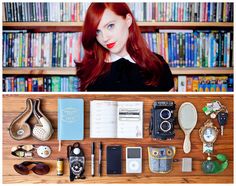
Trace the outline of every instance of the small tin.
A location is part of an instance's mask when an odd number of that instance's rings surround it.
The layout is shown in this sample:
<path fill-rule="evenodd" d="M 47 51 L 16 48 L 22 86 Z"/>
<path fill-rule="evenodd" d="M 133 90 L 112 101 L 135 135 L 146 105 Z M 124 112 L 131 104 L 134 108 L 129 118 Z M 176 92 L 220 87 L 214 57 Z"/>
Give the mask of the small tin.
<path fill-rule="evenodd" d="M 62 158 L 58 158 L 57 161 L 57 176 L 62 176 L 64 173 L 64 159 Z"/>

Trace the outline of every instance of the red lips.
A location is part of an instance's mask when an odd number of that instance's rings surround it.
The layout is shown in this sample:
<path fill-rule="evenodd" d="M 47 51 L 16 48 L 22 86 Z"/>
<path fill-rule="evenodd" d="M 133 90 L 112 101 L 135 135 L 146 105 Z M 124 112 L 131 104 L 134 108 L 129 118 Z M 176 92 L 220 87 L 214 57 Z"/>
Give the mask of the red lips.
<path fill-rule="evenodd" d="M 107 46 L 109 49 L 113 48 L 116 43 L 114 42 L 115 43 L 111 43 L 107 44 Z"/>

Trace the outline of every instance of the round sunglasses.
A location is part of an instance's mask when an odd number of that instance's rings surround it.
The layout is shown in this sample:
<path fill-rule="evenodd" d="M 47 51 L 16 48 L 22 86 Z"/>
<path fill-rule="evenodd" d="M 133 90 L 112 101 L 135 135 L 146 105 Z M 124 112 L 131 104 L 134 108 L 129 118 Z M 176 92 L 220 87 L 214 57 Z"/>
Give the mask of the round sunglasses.
<path fill-rule="evenodd" d="M 35 162 L 25 161 L 19 164 L 15 164 L 14 167 L 15 171 L 22 175 L 28 175 L 31 169 L 35 174 L 39 175 L 43 175 L 47 174 L 50 170 L 49 166 L 46 164 L 42 162 Z M 31 168 L 26 167 L 32 164 L 35 164 L 35 166 Z"/>

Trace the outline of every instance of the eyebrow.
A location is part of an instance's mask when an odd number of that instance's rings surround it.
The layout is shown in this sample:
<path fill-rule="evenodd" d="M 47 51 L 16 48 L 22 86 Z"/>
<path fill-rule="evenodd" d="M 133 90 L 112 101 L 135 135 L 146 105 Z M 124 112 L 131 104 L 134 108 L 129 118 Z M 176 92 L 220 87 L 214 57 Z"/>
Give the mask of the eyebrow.
<path fill-rule="evenodd" d="M 110 21 L 103 26 L 104 29 L 105 27 L 113 22 L 115 22 L 115 20 L 112 20 Z"/>

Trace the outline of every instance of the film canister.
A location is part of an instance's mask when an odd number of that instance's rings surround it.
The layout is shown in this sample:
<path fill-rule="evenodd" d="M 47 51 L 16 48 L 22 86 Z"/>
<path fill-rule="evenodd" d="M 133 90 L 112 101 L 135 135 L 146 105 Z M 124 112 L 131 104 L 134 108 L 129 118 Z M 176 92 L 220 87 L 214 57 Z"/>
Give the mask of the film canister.
<path fill-rule="evenodd" d="M 58 158 L 57 161 L 57 176 L 62 176 L 64 173 L 64 159 L 62 158 Z"/>

